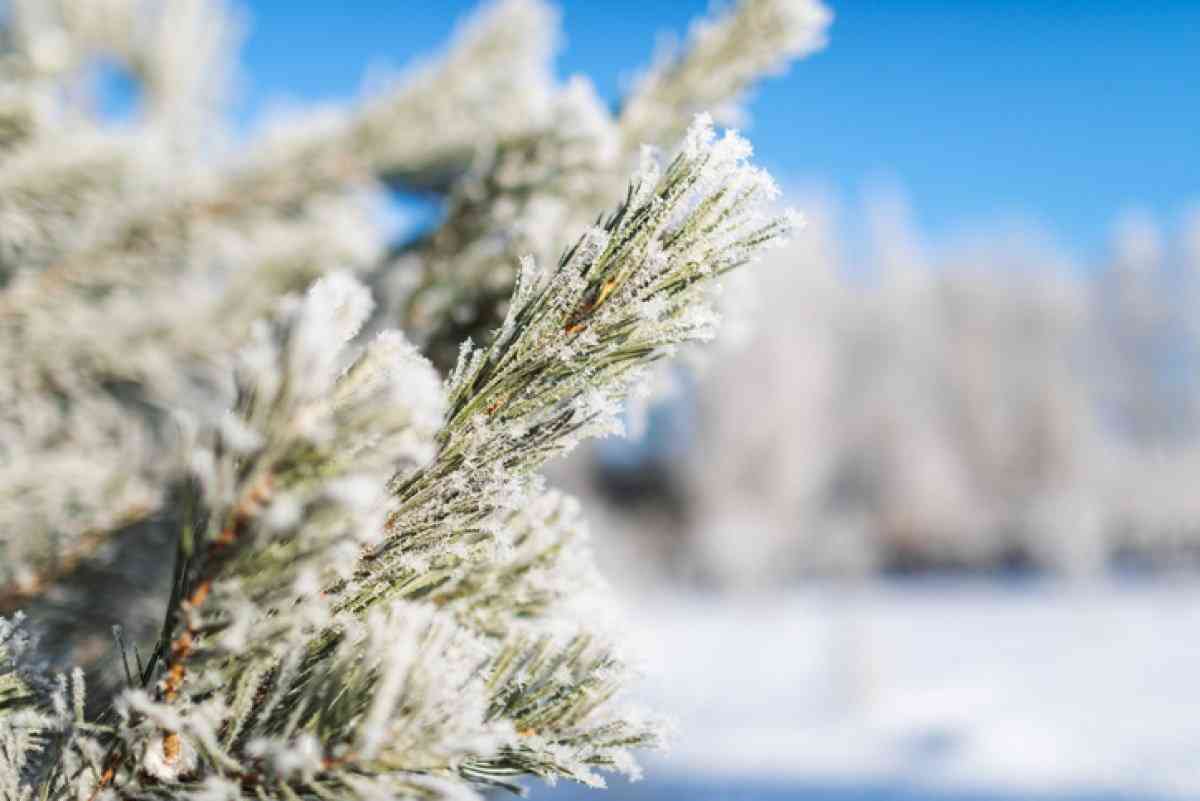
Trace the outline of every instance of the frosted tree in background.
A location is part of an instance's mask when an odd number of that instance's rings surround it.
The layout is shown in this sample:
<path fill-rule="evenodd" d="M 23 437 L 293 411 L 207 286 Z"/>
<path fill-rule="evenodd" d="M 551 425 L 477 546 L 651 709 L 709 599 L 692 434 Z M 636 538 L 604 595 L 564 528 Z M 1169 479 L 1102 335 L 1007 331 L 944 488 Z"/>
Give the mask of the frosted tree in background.
<path fill-rule="evenodd" d="M 1174 243 L 1145 215 L 1118 221 L 1111 254 L 1092 264 L 1077 264 L 1020 231 L 942 247 L 927 242 L 897 197 L 867 207 L 866 249 L 846 247 L 833 209 L 813 200 L 806 234 L 757 271 L 757 329 L 736 358 L 714 360 L 689 399 L 695 406 L 694 436 L 672 457 L 635 467 L 652 498 L 640 504 L 602 504 L 608 488 L 579 462 L 564 479 L 584 496 L 628 554 L 647 554 L 646 543 L 669 543 L 670 568 L 710 582 L 758 587 L 808 573 L 864 574 L 882 570 L 1032 568 L 1092 576 L 1125 559 L 1148 567 L 1195 566 L 1200 546 L 1200 508 L 1192 479 L 1200 465 L 1200 333 L 1195 323 L 1200 217 L 1188 217 Z M 622 475 L 623 488 L 640 479 Z"/>
<path fill-rule="evenodd" d="M 0 734 L 0 796 L 6 800 L 135 798 L 466 798 L 529 775 L 603 784 L 598 770 L 637 773 L 631 750 L 658 742 L 658 724 L 620 699 L 629 673 L 606 619 L 611 602 L 592 564 L 578 505 L 541 479 L 543 464 L 586 439 L 618 431 L 621 405 L 642 389 L 662 358 L 715 334 L 721 276 L 753 260 L 791 226 L 770 210 L 777 192 L 736 133 L 718 134 L 707 111 L 727 115 L 754 80 L 821 46 L 830 14 L 813 0 L 748 0 L 695 24 L 684 47 L 651 66 L 614 115 L 581 77 L 559 86 L 549 68 L 557 37 L 554 11 L 533 0 L 506 0 L 485 8 L 459 30 L 447 52 L 350 107 L 291 115 L 236 149 L 222 121 L 240 24 L 235 10 L 216 0 L 13 0 L 4 8 L 0 80 L 0 602 Z M 445 195 L 446 219 L 418 242 L 388 242 L 379 200 L 394 185 Z M 140 91 L 135 118 L 117 123 L 99 105 L 96 83 L 113 64 L 133 77 Z"/>

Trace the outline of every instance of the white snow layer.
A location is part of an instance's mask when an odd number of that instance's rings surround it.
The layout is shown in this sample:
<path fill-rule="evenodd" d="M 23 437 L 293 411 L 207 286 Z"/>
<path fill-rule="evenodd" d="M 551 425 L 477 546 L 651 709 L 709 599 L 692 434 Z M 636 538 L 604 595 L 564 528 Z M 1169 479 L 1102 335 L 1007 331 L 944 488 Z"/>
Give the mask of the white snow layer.
<path fill-rule="evenodd" d="M 898 582 L 738 598 L 680 595 L 638 599 L 634 604 L 647 676 L 643 683 L 645 700 L 675 717 L 678 728 L 671 751 L 648 765 L 648 776 L 743 777 L 801 782 L 882 782 L 940 788 L 1054 793 L 1093 790 L 1181 797 L 1200 797 L 1200 583 L 1086 585 Z"/>

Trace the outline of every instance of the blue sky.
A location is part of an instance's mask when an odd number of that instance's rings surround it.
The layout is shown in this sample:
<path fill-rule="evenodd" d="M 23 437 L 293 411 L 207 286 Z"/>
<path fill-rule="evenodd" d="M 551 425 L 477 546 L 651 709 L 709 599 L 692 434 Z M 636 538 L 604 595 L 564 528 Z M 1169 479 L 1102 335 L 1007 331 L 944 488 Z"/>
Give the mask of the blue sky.
<path fill-rule="evenodd" d="M 830 47 L 761 86 L 750 107 L 754 119 L 748 131 L 761 159 L 788 185 L 819 184 L 851 203 L 867 187 L 883 183 L 904 187 L 922 229 L 937 238 L 1000 223 L 1034 221 L 1069 251 L 1088 255 L 1102 247 L 1115 216 L 1127 208 L 1145 208 L 1169 226 L 1190 202 L 1200 202 L 1200 2 L 957 0 L 837 0 Z M 433 52 L 473 4 L 464 0 L 358 0 L 348 3 L 248 0 L 251 32 L 244 55 L 243 114 L 251 116 L 273 99 L 326 100 L 353 95 L 370 64 L 404 65 L 409 58 Z M 593 79 L 602 95 L 615 100 L 631 74 L 648 59 L 659 33 L 685 31 L 688 20 L 708 8 L 708 0 L 567 0 L 561 3 L 567 42 L 558 60 L 559 74 L 584 73 Z"/>

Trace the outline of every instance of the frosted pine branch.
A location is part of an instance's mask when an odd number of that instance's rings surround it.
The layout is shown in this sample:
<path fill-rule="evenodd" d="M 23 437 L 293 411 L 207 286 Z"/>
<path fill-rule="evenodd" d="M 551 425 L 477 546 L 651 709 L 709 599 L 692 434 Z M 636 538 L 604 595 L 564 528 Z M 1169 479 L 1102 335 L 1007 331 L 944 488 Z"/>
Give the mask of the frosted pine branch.
<path fill-rule="evenodd" d="M 627 147 L 636 147 L 643 143 L 668 141 L 682 133 L 683 123 L 691 114 L 717 108 L 736 120 L 740 115 L 737 106 L 746 90 L 761 76 L 782 71 L 790 62 L 824 48 L 832 13 L 817 0 L 742 0 L 735 7 L 693 23 L 684 51 L 676 54 L 666 53 L 638 82 L 620 111 L 620 124 Z"/>
<path fill-rule="evenodd" d="M 79 604 L 77 617 L 63 615 L 36 649 L 6 623 L 0 629 L 0 793 L 5 801 L 97 801 L 117 797 L 173 799 L 465 798 L 533 776 L 602 785 L 605 770 L 637 775 L 634 751 L 660 742 L 660 724 L 621 699 L 631 676 L 609 618 L 613 599 L 596 571 L 577 503 L 545 486 L 540 468 L 585 438 L 615 432 L 619 411 L 654 363 L 714 334 L 719 277 L 754 258 L 788 228 L 768 211 L 776 192 L 736 133 L 717 137 L 707 116 L 693 123 L 677 155 L 663 165 L 649 150 L 620 204 L 615 202 L 632 149 L 583 79 L 556 88 L 547 64 L 555 39 L 552 11 L 532 0 L 499 2 L 462 30 L 448 53 L 351 110 L 292 122 L 284 136 L 264 136 L 237 160 L 217 156 L 220 128 L 208 121 L 223 82 L 203 82 L 204 65 L 218 62 L 236 28 L 226 6 L 209 0 L 57 0 L 13 5 L 0 75 L 0 425 L 0 604 L 37 610 L 43 593 Z M 418 291 L 408 305 L 416 344 L 375 313 L 371 289 L 355 278 L 388 261 L 375 205 L 385 181 L 436 188 L 450 196 L 450 222 L 415 253 Z M 94 57 L 115 57 L 141 81 L 149 114 L 127 130 L 114 130 L 84 102 L 52 103 L 64 87 L 85 84 Z M 114 607 L 123 625 L 114 661 L 90 644 L 88 693 L 70 650 Z M 463 306 L 480 310 L 451 377 L 444 381 L 427 357 L 468 326 L 446 324 Z M 146 585 L 112 608 L 87 583 L 118 567 L 144 568 Z M 564 228 L 583 235 L 559 258 Z M 370 283 L 388 287 L 393 276 L 376 270 Z"/>
<path fill-rule="evenodd" d="M 525 479 L 550 458 L 572 448 L 582 437 L 614 432 L 621 400 L 635 387 L 648 365 L 681 344 L 710 337 L 717 318 L 707 298 L 720 275 L 752 259 L 762 248 L 788 230 L 788 220 L 766 216 L 765 208 L 775 197 L 775 187 L 764 173 L 746 164 L 750 147 L 732 132 L 717 140 L 708 119 L 695 122 L 680 152 L 664 170 L 653 160 L 648 161 L 629 189 L 626 202 L 602 225 L 589 231 L 563 256 L 555 270 L 543 272 L 532 260 L 524 264 L 505 320 L 489 347 L 479 349 L 466 342 L 450 380 L 446 425 L 439 435 L 442 450 L 434 464 L 414 476 L 393 483 L 400 503 L 389 524 L 394 533 L 385 549 L 439 542 L 445 529 L 475 525 L 502 502 L 516 503 Z"/>
<path fill-rule="evenodd" d="M 13 362 L 0 367 L 14 395 L 0 424 L 6 445 L 0 468 L 17 496 L 45 500 L 3 505 L 14 526 L 40 532 L 0 567 L 0 585 L 14 598 L 45 586 L 48 556 L 38 543 L 49 535 L 74 541 L 81 556 L 95 552 L 113 528 L 153 513 L 161 505 L 162 459 L 155 456 L 163 432 L 147 424 L 140 403 L 160 410 L 211 402 L 212 362 L 237 344 L 251 320 L 267 312 L 279 294 L 300 289 L 335 264 L 361 270 L 379 260 L 382 247 L 368 196 L 382 175 L 455 175 L 496 135 L 508 136 L 542 121 L 554 33 L 552 11 L 534 0 L 510 0 L 487 9 L 463 29 L 444 57 L 432 60 L 350 111 L 323 116 L 329 123 L 289 121 L 287 137 L 265 136 L 245 158 L 207 159 L 173 146 L 169 132 L 195 125 L 197 105 L 219 96 L 225 63 L 208 67 L 236 36 L 236 24 L 222 3 L 209 0 L 113 0 L 104 6 L 58 0 L 15 4 L 9 17 L 12 49 L 0 63 L 0 84 L 13 94 L 14 133 L 0 179 L 0 351 Z M 89 57 L 106 55 L 130 66 L 156 112 L 147 123 L 128 132 L 110 130 L 85 107 L 54 107 L 65 86 L 86 85 Z M 48 391 L 65 396 L 54 415 L 41 400 Z M 133 408 L 106 389 L 116 383 L 137 400 Z M 33 464 L 55 468 L 52 482 Z M 186 382 L 177 361 L 188 360 Z"/>
<path fill-rule="evenodd" d="M 97 770 L 67 775 L 56 788 L 93 797 L 111 787 L 135 795 L 148 779 L 180 796 L 207 788 L 223 774 L 248 793 L 369 796 L 381 792 L 416 795 L 447 781 L 503 785 L 522 773 L 602 784 L 597 769 L 636 770 L 628 749 L 656 743 L 655 724 L 612 704 L 627 670 L 575 600 L 581 578 L 600 594 L 604 584 L 593 577 L 570 504 L 541 492 L 536 470 L 580 437 L 610 431 L 616 409 L 645 366 L 679 343 L 712 335 L 706 292 L 721 273 L 747 262 L 787 227 L 764 213 L 775 192 L 768 178 L 745 162 L 750 148 L 733 133 L 717 138 L 707 119 L 699 119 L 666 169 L 648 162 L 632 184 L 626 202 L 544 274 L 527 262 L 503 329 L 486 350 L 466 349 L 443 398 L 434 373 L 396 334 L 382 334 L 356 356 L 346 347 L 371 309 L 366 290 L 346 275 L 331 275 L 257 326 L 237 362 L 238 401 L 196 444 L 191 463 L 197 484 L 192 525 L 182 538 L 177 583 L 151 683 L 125 693 L 102 759 L 92 734 L 73 736 L 63 754 L 97 759 Z M 515 507 L 530 496 L 541 498 L 521 513 Z"/>
<path fill-rule="evenodd" d="M 640 80 L 615 116 L 599 103 L 587 82 L 577 77 L 554 94 L 546 127 L 501 141 L 493 155 L 478 162 L 452 193 L 446 218 L 431 236 L 406 248 L 391 262 L 383 300 L 388 320 L 397 320 L 443 370 L 452 367 L 460 340 L 469 336 L 482 343 L 499 323 L 514 282 L 516 257 L 533 254 L 541 261 L 550 261 L 593 222 L 595 209 L 618 201 L 627 170 L 637 162 L 642 145 L 673 146 L 699 111 L 734 109 L 754 82 L 823 47 L 832 14 L 816 0 L 743 0 L 728 10 L 696 23 L 682 52 L 663 57 Z"/>

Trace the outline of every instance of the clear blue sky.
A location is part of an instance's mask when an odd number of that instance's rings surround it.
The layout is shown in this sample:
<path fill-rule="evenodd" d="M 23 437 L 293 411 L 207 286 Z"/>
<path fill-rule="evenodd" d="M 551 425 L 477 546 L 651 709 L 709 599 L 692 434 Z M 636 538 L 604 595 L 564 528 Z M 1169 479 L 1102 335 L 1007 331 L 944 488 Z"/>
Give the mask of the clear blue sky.
<path fill-rule="evenodd" d="M 762 86 L 751 105 L 753 124 L 748 131 L 761 158 L 787 185 L 818 181 L 848 199 L 879 179 L 900 184 L 911 198 L 919 224 L 934 236 L 1013 219 L 1036 220 L 1071 252 L 1092 253 L 1104 242 L 1112 219 L 1122 210 L 1140 206 L 1170 225 L 1189 201 L 1200 201 L 1200 0 L 1125 2 L 1114 0 L 849 0 L 833 1 L 835 20 L 829 48 Z M 434 51 L 473 4 L 464 0 L 359 0 L 344 3 L 248 0 L 251 32 L 244 55 L 243 114 L 252 115 L 271 99 L 326 100 L 354 94 L 369 64 L 403 65 L 409 58 Z M 646 62 L 660 32 L 683 32 L 689 19 L 707 9 L 708 0 L 567 0 L 561 3 L 567 42 L 557 64 L 561 75 L 581 72 L 591 77 L 604 97 L 615 99 L 631 73 Z"/>

